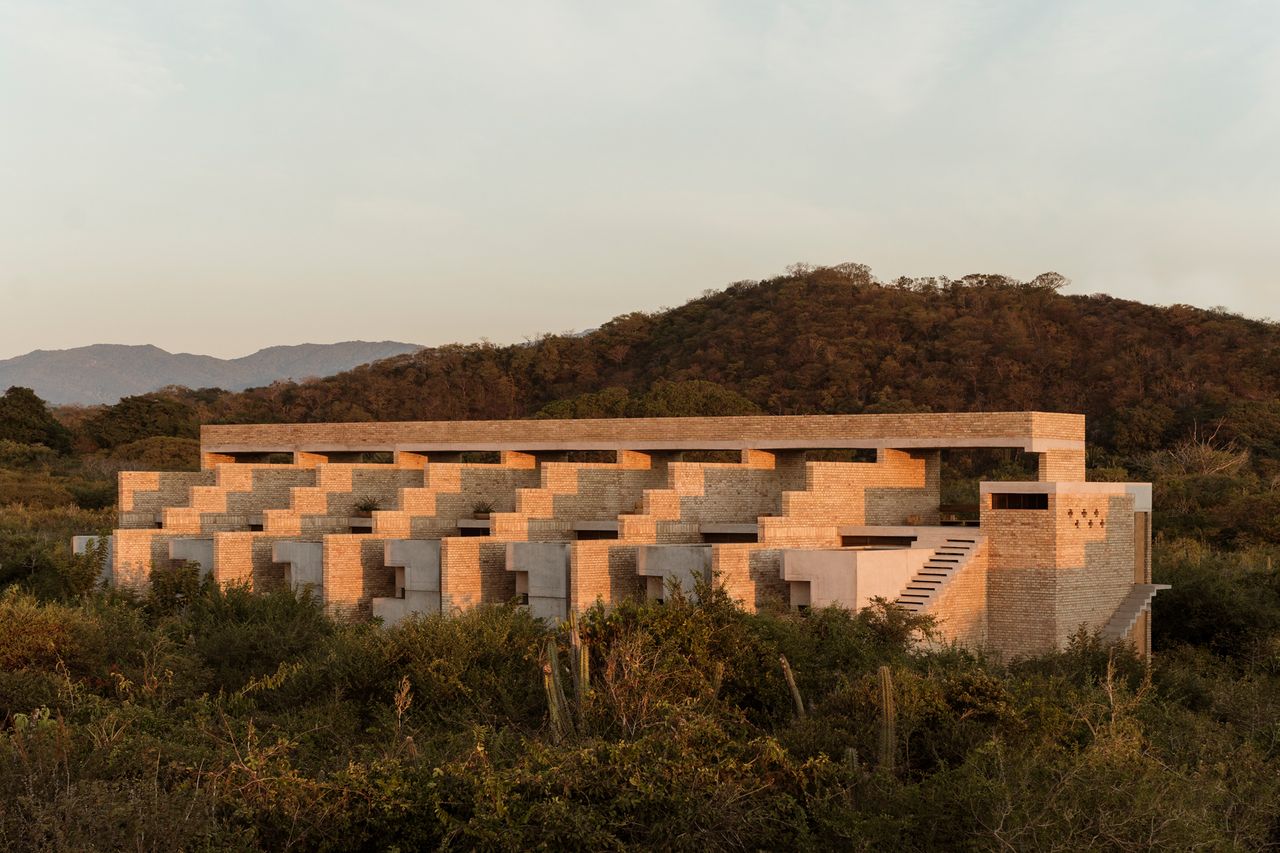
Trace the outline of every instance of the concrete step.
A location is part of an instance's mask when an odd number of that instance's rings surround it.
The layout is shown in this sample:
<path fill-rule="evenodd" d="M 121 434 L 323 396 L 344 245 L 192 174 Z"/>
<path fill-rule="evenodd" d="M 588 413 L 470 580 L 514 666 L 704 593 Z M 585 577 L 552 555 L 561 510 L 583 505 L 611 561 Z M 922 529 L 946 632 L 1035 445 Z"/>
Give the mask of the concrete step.
<path fill-rule="evenodd" d="M 1133 627 L 1140 615 L 1149 608 L 1154 597 L 1160 590 L 1169 589 L 1170 585 L 1154 584 L 1134 584 L 1132 589 L 1122 601 L 1113 615 L 1100 632 L 1103 640 L 1118 641 L 1124 638 Z"/>
<path fill-rule="evenodd" d="M 925 563 L 908 581 L 895 603 L 914 612 L 925 611 L 931 602 L 939 596 L 950 581 L 968 562 L 981 541 L 981 537 L 967 538 L 949 538 L 943 543 L 936 546 Z"/>

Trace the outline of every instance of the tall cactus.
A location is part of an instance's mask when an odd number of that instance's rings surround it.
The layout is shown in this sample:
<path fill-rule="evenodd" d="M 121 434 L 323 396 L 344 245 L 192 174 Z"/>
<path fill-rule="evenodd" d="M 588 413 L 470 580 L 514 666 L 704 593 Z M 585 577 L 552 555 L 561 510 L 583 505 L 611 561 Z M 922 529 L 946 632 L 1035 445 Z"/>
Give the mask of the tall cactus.
<path fill-rule="evenodd" d="M 711 695 L 712 699 L 718 698 L 723 683 L 724 667 L 724 662 L 718 660 L 714 662 L 712 672 Z"/>
<path fill-rule="evenodd" d="M 789 687 L 793 702 L 798 718 L 805 719 L 806 713 L 801 694 L 788 661 L 785 655 L 780 655 L 779 658 L 784 677 Z"/>
<path fill-rule="evenodd" d="M 556 743 L 574 735 L 574 726 L 568 710 L 567 703 L 560 680 L 560 666 L 557 647 L 554 638 L 548 638 L 543 661 L 544 687 L 546 693 L 553 736 Z"/>
<path fill-rule="evenodd" d="M 880 767 L 888 772 L 893 773 L 896 751 L 896 708 L 893 696 L 893 682 L 890 668 L 882 665 L 879 670 L 880 704 L 881 719 L 880 728 Z"/>
<path fill-rule="evenodd" d="M 571 650 L 570 667 L 578 713 L 581 715 L 590 689 L 590 655 L 589 644 L 582 639 L 578 626 L 576 613 L 571 612 L 569 618 L 569 633 Z"/>

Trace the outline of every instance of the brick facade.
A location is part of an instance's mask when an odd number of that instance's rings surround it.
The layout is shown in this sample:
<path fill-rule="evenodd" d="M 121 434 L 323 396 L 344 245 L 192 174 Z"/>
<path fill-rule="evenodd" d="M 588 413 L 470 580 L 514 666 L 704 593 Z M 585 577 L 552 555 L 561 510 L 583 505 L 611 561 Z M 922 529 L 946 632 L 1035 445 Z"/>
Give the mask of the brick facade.
<path fill-rule="evenodd" d="M 978 545 L 961 556 L 937 554 L 956 565 L 945 586 L 925 603 L 946 639 L 1015 656 L 1061 647 L 1080 625 L 1093 629 L 1107 623 L 1134 585 L 1150 581 L 1150 505 L 1138 506 L 1141 487 L 1084 483 L 1084 418 L 1073 414 L 1004 413 L 373 424 L 235 425 L 202 428 L 202 471 L 187 473 L 123 472 L 120 476 L 120 522 L 113 544 L 116 583 L 143 589 L 153 568 L 167 565 L 169 542 L 183 538 L 212 539 L 212 574 L 218 581 L 268 589 L 284 582 L 284 566 L 273 562 L 272 546 L 289 540 L 320 543 L 323 603 L 335 616 L 367 617 L 372 599 L 396 596 L 395 569 L 384 562 L 388 540 L 440 540 L 440 605 L 443 613 L 512 599 L 518 570 L 508 571 L 505 542 L 567 542 L 567 606 L 578 609 L 644 597 L 645 579 L 637 574 L 638 547 L 711 543 L 711 572 L 731 597 L 750 609 L 788 607 L 789 586 L 780 576 L 784 550 L 840 548 L 852 531 L 862 541 L 882 530 L 886 541 L 944 542 L 947 528 L 940 527 L 941 453 L 948 448 L 1014 447 L 1038 455 L 1038 481 L 998 486 L 1041 497 L 993 505 L 992 484 L 985 484 Z M 806 450 L 875 449 L 875 462 L 809 461 Z M 387 464 L 342 462 L 339 453 L 371 450 L 392 451 Z M 697 450 L 736 450 L 738 462 L 699 462 L 683 458 Z M 1142 615 L 1127 636 L 1142 651 L 1149 649 L 1149 614 Z M 614 462 L 573 462 L 570 451 L 610 451 Z M 501 451 L 497 463 L 464 463 L 463 451 Z M 287 453 L 284 464 L 262 464 L 269 453 Z M 487 521 L 472 516 L 490 508 Z"/>

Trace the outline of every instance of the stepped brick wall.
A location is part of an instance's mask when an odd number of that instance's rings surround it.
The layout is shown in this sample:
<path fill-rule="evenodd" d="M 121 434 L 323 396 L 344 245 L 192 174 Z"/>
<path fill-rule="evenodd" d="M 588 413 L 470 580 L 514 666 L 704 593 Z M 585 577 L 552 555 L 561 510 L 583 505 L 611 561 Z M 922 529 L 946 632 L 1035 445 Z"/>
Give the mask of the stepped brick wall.
<path fill-rule="evenodd" d="M 712 571 L 715 582 L 733 599 L 749 610 L 786 607 L 787 598 L 787 583 L 781 579 L 781 551 L 751 543 L 727 543 L 712 546 Z"/>
<path fill-rule="evenodd" d="M 367 535 L 345 534 L 332 534 L 323 536 L 323 592 L 326 609 L 331 613 L 340 617 L 367 616 L 371 614 L 371 600 L 375 597 L 389 597 L 395 594 L 394 569 L 386 567 L 383 561 L 384 541 L 380 538 Z"/>
<path fill-rule="evenodd" d="M 305 469 L 310 474 L 309 481 L 301 480 L 290 488 L 282 499 L 275 496 L 269 505 L 262 508 L 265 532 L 282 535 L 290 534 L 336 532 L 349 525 L 350 519 L 358 514 L 357 504 L 366 500 L 376 501 L 382 506 L 388 506 L 397 500 L 399 489 L 423 483 L 423 470 L 386 465 L 318 463 Z"/>
<path fill-rule="evenodd" d="M 260 533 L 239 531 L 235 532 L 217 532 L 213 534 L 214 548 L 214 576 L 222 584 L 245 584 L 260 592 L 280 588 L 283 584 L 284 573 L 282 565 L 274 563 L 272 556 L 272 546 L 287 537 L 270 536 Z"/>
<path fill-rule="evenodd" d="M 485 604 L 500 604 L 511 600 L 515 595 L 515 574 L 506 570 L 506 542 L 482 537 L 449 537 L 441 540 L 441 609 L 444 614 Z"/>
<path fill-rule="evenodd" d="M 773 453 L 747 449 L 739 463 L 670 462 L 667 466 L 667 480 L 664 486 L 645 490 L 638 512 L 620 514 L 620 539 L 634 542 L 678 544 L 700 541 L 700 525 L 706 523 L 755 523 L 759 517 L 778 512 L 784 489 L 803 487 L 805 473 L 803 455 L 795 452 Z"/>
<path fill-rule="evenodd" d="M 268 509 L 289 506 L 293 488 L 314 482 L 315 474 L 313 469 L 289 465 L 247 465 L 221 464 L 215 468 L 216 482 L 211 485 L 192 486 L 187 506 L 166 508 L 163 515 L 163 528 L 177 532 L 196 533 L 246 529 L 252 517 L 260 516 Z"/>
<path fill-rule="evenodd" d="M 116 586 L 142 591 L 148 586 L 152 567 L 169 565 L 168 543 L 175 535 L 156 529 L 131 529 L 124 528 L 115 530 L 112 541 L 113 581 Z"/>
<path fill-rule="evenodd" d="M 937 524 L 940 495 L 940 453 L 936 451 L 907 452 L 892 450 L 880 450 L 876 463 L 807 462 L 803 490 L 784 493 L 781 515 L 813 521 L 827 521 L 844 524 L 899 525 L 914 517 L 916 524 Z"/>
<path fill-rule="evenodd" d="M 571 605 L 578 610 L 586 609 L 598 601 L 608 604 L 644 598 L 644 579 L 637 574 L 636 549 L 635 545 L 620 545 L 616 542 L 607 540 L 575 541 L 570 550 L 569 596 Z"/>
<path fill-rule="evenodd" d="M 670 468 L 662 458 L 654 459 L 648 454 L 623 452 L 616 463 L 543 462 L 539 468 L 539 485 L 534 488 L 521 488 L 516 491 L 516 506 L 512 511 L 495 513 L 491 516 L 493 536 L 513 540 L 551 540 L 564 538 L 574 521 L 616 520 L 619 514 L 635 506 L 648 489 L 664 481 Z"/>
<path fill-rule="evenodd" d="M 215 475 L 211 472 L 133 472 L 123 471 L 118 474 L 118 506 L 121 517 L 120 522 L 122 527 L 154 527 L 155 516 L 168 507 L 187 505 L 192 487 L 213 484 Z"/>
<path fill-rule="evenodd" d="M 401 489 L 394 508 L 374 511 L 374 531 L 381 535 L 398 538 L 438 536 L 446 532 L 456 532 L 458 519 L 471 517 L 476 504 L 487 504 L 496 512 L 509 512 L 515 509 L 516 494 L 519 489 L 535 487 L 538 482 L 538 471 L 531 464 L 514 467 L 507 464 L 491 465 L 452 463 L 432 463 L 425 469 L 426 481 L 422 487 Z"/>

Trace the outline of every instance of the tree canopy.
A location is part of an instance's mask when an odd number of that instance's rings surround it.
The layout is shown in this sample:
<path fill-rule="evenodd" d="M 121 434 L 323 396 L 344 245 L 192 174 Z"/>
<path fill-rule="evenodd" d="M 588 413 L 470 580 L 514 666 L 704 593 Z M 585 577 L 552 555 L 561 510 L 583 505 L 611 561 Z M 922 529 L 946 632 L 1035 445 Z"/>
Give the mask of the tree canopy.
<path fill-rule="evenodd" d="M 44 401 L 39 398 L 32 389 L 13 385 L 0 398 L 0 439 L 23 444 L 44 446 L 64 453 L 70 450 L 71 434 L 52 414 Z"/>

